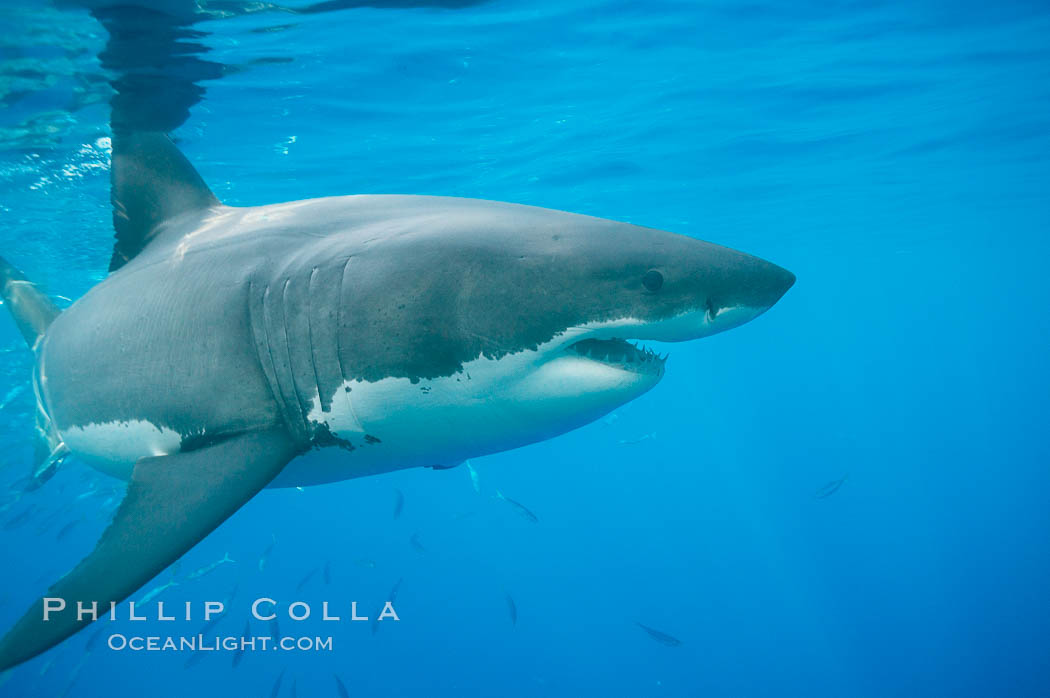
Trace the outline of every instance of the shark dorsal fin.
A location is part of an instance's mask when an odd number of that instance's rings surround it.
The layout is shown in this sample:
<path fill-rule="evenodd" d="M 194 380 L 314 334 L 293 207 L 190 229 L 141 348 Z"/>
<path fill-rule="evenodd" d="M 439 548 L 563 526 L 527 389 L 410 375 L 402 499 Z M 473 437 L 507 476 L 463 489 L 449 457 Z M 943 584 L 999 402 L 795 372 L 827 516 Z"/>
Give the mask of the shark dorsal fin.
<path fill-rule="evenodd" d="M 167 135 L 157 132 L 144 132 L 115 136 L 113 141 L 111 194 L 116 241 L 110 267 L 111 272 L 118 269 L 144 249 L 153 238 L 159 225 L 165 221 L 190 211 L 200 211 L 220 203 L 193 167 Z"/>

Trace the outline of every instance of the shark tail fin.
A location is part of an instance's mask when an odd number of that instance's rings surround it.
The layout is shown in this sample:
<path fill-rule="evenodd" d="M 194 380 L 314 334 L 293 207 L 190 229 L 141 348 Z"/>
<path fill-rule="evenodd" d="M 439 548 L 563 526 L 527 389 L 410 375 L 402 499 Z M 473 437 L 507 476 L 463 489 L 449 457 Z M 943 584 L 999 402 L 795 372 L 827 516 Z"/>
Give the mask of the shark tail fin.
<path fill-rule="evenodd" d="M 17 269 L 0 256 L 0 295 L 29 347 L 35 351 L 41 338 L 61 311 L 36 285 L 31 282 Z M 36 417 L 36 436 L 34 448 L 34 465 L 26 487 L 27 491 L 38 488 L 50 478 L 69 454 L 69 450 L 61 440 L 41 404 L 38 393 Z"/>
<path fill-rule="evenodd" d="M 37 342 L 61 311 L 36 285 L 26 279 L 24 275 L 0 256 L 0 295 L 7 306 L 18 328 L 29 346 L 34 349 Z"/>
<path fill-rule="evenodd" d="M 193 211 L 200 212 L 221 204 L 190 163 L 166 134 L 158 132 L 114 134 L 111 174 L 111 193 L 116 240 L 109 270 L 114 272 L 143 250 L 156 236 L 161 224 L 180 215 Z"/>

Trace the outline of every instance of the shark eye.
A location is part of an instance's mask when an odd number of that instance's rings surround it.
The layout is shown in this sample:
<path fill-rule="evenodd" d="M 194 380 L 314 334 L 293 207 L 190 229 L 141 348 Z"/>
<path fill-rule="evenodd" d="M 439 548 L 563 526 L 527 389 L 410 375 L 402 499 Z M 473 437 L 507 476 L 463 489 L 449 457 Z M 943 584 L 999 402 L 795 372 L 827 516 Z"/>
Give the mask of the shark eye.
<path fill-rule="evenodd" d="M 663 275 L 658 271 L 649 269 L 643 277 L 642 282 L 646 289 L 652 292 L 656 292 L 662 287 L 664 280 Z"/>

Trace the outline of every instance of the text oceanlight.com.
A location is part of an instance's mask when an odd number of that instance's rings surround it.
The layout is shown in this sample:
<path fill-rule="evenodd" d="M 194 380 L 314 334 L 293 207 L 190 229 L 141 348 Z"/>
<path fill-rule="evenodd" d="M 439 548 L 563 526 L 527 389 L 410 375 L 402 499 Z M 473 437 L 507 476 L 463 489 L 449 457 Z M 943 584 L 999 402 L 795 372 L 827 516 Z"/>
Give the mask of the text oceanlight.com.
<path fill-rule="evenodd" d="M 107 644 L 112 651 L 228 651 L 233 652 L 278 650 L 287 651 L 333 651 L 333 637 L 308 636 L 294 637 L 288 636 L 275 639 L 270 636 L 255 636 L 249 637 L 227 636 L 204 637 L 203 635 L 174 637 L 146 636 L 126 636 L 120 633 L 110 634 Z"/>

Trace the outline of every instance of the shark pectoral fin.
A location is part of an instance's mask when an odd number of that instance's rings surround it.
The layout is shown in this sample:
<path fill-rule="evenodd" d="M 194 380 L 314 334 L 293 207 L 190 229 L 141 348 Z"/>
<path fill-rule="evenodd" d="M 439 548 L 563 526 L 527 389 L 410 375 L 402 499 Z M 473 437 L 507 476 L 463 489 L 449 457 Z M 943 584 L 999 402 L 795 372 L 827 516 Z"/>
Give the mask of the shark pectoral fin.
<path fill-rule="evenodd" d="M 111 171 L 113 216 L 116 239 L 109 270 L 114 271 L 138 254 L 153 238 L 159 225 L 167 220 L 191 211 L 202 211 L 220 203 L 190 163 L 166 134 L 157 132 L 135 132 L 114 134 Z"/>
<path fill-rule="evenodd" d="M 120 602 L 196 544 L 271 481 L 298 452 L 294 441 L 282 429 L 246 433 L 196 451 L 143 459 L 136 464 L 124 499 L 93 552 L 35 603 L 0 642 L 0 672 L 37 655 L 90 624 L 92 603 L 97 602 L 98 617 L 106 617 L 112 602 Z M 64 610 L 50 612 L 48 621 L 44 621 L 45 598 L 64 600 Z M 78 621 L 78 605 L 89 612 Z M 48 609 L 62 604 L 53 600 Z"/>

